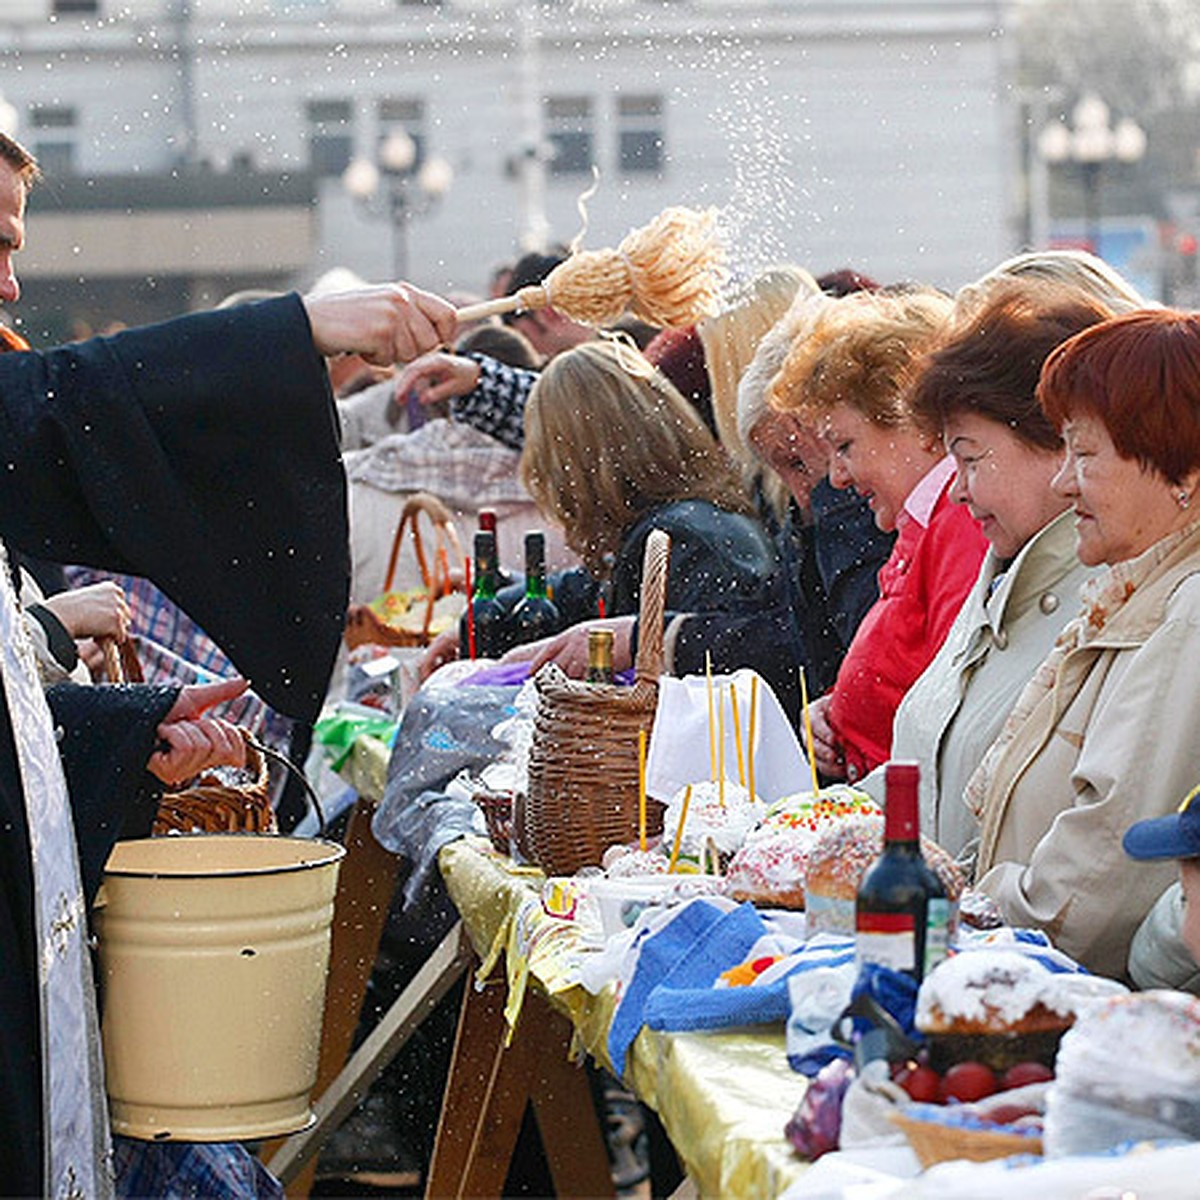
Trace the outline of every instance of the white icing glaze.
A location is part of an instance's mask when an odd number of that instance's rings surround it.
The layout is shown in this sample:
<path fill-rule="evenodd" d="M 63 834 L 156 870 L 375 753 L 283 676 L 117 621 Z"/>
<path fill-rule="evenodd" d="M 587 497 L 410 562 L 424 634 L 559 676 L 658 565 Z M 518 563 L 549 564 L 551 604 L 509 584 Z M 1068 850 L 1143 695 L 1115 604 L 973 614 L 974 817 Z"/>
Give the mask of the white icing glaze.
<path fill-rule="evenodd" d="M 611 878 L 624 878 L 667 874 L 669 859 L 658 850 L 647 849 L 643 851 L 635 847 L 611 847 L 604 855 L 605 874 Z M 613 854 L 619 848 L 623 853 Z"/>
<path fill-rule="evenodd" d="M 1157 990 L 1115 997 L 1086 1011 L 1063 1039 L 1056 1062 L 1056 1080 L 1065 1090 L 1117 1103 L 1144 1098 L 1173 1097 L 1194 1102 L 1200 1097 L 1200 1000 L 1186 993 Z"/>
<path fill-rule="evenodd" d="M 727 779 L 724 786 L 724 802 L 722 806 L 719 783 L 712 781 L 693 784 L 681 845 L 681 853 L 697 858 L 710 837 L 721 853 L 731 854 L 741 846 L 749 831 L 763 814 L 763 805 L 752 802 L 746 789 Z M 664 815 L 663 845 L 672 848 L 687 788 L 683 788 L 673 796 Z"/>
<path fill-rule="evenodd" d="M 940 964 L 920 985 L 915 1022 L 919 1029 L 929 1029 L 937 1009 L 946 1019 L 985 1022 L 1003 1028 L 1014 1026 L 1038 1004 L 1066 1018 L 1072 1017 L 1077 1009 L 1062 981 L 1067 977 L 1053 973 L 1029 956 L 1013 951 L 987 949 L 961 952 Z"/>

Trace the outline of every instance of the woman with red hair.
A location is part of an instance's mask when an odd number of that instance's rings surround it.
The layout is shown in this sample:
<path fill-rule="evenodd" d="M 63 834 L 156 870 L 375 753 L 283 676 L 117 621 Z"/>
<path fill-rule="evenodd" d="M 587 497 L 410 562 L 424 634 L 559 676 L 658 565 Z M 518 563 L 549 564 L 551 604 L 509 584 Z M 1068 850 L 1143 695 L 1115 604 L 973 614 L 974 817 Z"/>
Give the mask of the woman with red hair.
<path fill-rule="evenodd" d="M 977 885 L 996 900 L 1009 923 L 1044 928 L 1060 946 L 1096 973 L 1125 975 L 1131 937 L 1158 896 L 1173 881 L 1173 863 L 1133 866 L 1122 851 L 1121 836 L 1134 821 L 1171 812 L 1200 778 L 1200 744 L 1194 728 L 1200 702 L 1200 512 L 1200 316 L 1165 310 L 1130 313 L 1095 326 L 1066 341 L 1046 361 L 1039 385 L 1038 402 L 1063 435 L 1066 457 L 1051 485 L 1074 509 L 1078 556 L 1084 564 L 1106 567 L 1082 589 L 1082 608 L 1025 689 L 967 789 L 967 800 L 982 819 Z"/>

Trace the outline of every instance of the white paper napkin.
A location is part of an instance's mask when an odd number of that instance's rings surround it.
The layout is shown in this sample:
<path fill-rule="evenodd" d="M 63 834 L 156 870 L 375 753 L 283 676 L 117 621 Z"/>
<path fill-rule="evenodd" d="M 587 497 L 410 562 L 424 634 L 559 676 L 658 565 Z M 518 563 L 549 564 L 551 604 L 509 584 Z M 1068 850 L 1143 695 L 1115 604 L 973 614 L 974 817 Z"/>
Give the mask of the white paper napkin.
<path fill-rule="evenodd" d="M 757 706 L 754 735 L 754 787 L 758 797 L 770 803 L 785 795 L 811 788 L 811 774 L 794 731 L 770 686 L 752 670 L 743 669 L 731 674 L 713 675 L 714 716 L 711 725 L 714 743 L 719 729 L 717 702 L 724 706 L 724 772 L 727 779 L 738 781 L 738 760 L 729 684 L 736 689 L 743 762 L 748 775 L 748 742 L 752 679 L 758 677 Z M 707 677 L 701 675 L 679 677 L 661 676 L 654 729 L 647 752 L 647 795 L 667 804 L 679 789 L 711 778 L 710 728 Z"/>

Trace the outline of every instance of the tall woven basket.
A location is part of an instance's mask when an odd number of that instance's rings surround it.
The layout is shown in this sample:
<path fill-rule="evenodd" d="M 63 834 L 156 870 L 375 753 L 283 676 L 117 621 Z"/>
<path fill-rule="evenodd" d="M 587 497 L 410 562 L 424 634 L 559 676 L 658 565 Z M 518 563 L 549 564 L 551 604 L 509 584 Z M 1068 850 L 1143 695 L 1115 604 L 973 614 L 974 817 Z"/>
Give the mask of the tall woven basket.
<path fill-rule="evenodd" d="M 526 840 L 534 858 L 548 875 L 569 875 L 585 866 L 599 866 L 605 850 L 615 843 L 629 842 L 638 835 L 639 803 L 638 732 L 652 730 L 663 663 L 663 622 L 670 541 L 666 532 L 654 530 L 646 543 L 640 601 L 639 642 L 633 687 L 590 684 L 570 679 L 552 663 L 542 668 L 534 680 L 539 696 L 528 766 L 528 788 L 525 812 Z M 647 806 L 647 833 L 656 834 L 662 831 L 662 806 L 652 801 Z"/>

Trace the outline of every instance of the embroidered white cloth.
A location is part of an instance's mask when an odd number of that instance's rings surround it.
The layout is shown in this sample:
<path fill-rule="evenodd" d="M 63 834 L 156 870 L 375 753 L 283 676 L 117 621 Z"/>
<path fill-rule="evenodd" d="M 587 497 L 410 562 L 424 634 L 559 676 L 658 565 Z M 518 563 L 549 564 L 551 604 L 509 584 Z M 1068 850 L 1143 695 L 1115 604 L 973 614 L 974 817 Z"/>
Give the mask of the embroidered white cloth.
<path fill-rule="evenodd" d="M 39 951 L 39 981 L 46 1195 L 58 1200 L 88 1200 L 112 1197 L 111 1155 L 94 988 L 86 943 L 86 915 L 71 812 L 50 711 L 37 675 L 34 653 L 10 581 L 6 552 L 0 544 L 0 669 L 17 753 L 29 831 L 34 888 L 34 913 Z"/>

